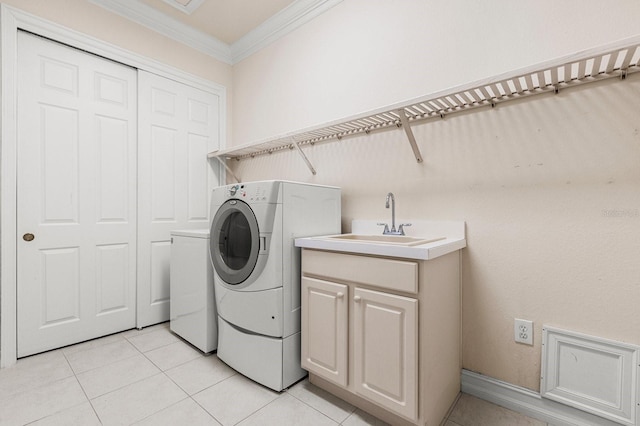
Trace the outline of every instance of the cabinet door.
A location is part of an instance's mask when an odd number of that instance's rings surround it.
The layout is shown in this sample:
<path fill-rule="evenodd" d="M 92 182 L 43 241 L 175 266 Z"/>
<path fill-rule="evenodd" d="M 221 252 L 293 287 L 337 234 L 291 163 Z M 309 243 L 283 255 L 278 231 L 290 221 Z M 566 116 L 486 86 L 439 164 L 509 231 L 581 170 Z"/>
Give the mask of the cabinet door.
<path fill-rule="evenodd" d="M 312 278 L 302 277 L 302 284 L 301 338 L 302 344 L 301 355 L 303 368 L 341 386 L 347 386 L 347 350 L 348 324 L 347 320 L 348 308 L 347 300 L 348 286 Z"/>
<path fill-rule="evenodd" d="M 413 420 L 417 420 L 418 352 L 418 301 L 414 299 L 355 287 L 353 297 L 354 345 L 354 388 L 357 393 L 382 406 Z"/>

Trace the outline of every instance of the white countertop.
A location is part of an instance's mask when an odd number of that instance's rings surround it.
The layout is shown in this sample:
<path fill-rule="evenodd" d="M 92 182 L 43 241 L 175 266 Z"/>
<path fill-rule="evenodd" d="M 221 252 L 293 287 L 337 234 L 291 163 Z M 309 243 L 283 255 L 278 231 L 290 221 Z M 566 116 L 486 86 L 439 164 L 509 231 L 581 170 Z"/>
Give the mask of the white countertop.
<path fill-rule="evenodd" d="M 409 221 L 408 221 L 400 221 L 396 223 L 412 223 L 411 227 L 404 228 L 407 236 L 418 237 L 426 239 L 443 238 L 439 240 L 420 245 L 409 246 L 367 241 L 348 241 L 330 238 L 333 236 L 324 236 L 297 238 L 295 242 L 296 247 L 350 253 L 423 260 L 429 260 L 466 247 L 465 230 L 464 222 Z M 382 235 L 381 227 L 376 225 L 377 221 L 354 221 L 352 223 L 352 233 L 362 235 Z"/>

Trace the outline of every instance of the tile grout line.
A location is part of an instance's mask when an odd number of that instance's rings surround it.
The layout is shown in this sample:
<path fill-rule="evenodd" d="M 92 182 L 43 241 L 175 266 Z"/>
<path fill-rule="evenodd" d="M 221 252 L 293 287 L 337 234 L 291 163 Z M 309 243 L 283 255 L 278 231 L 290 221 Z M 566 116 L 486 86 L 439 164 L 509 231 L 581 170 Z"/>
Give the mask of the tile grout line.
<path fill-rule="evenodd" d="M 136 348 L 140 353 L 143 356 L 153 365 L 170 381 L 185 393 L 186 397 L 168 407 L 165 407 L 151 414 L 145 418 L 152 416 L 187 399 L 191 399 L 196 404 L 203 409 L 206 414 L 210 416 L 213 420 L 222 425 L 222 423 L 211 413 L 196 400 L 192 397 L 221 383 L 233 376 L 233 375 L 225 378 L 191 395 L 189 394 L 187 390 L 183 388 L 170 376 L 166 372 L 170 370 L 192 362 L 199 358 L 195 358 L 174 366 L 166 370 L 162 369 L 147 356 L 146 353 L 158 349 L 180 342 L 181 343 L 188 343 L 181 339 L 177 340 L 179 341 L 169 343 L 169 344 L 158 347 L 145 352 L 140 351 L 137 347 Z M 199 354 L 202 359 L 207 356 L 206 354 Z M 132 342 L 131 344 L 135 347 L 136 346 Z M 189 344 L 190 348 L 194 346 Z M 139 421 L 145 420 L 143 418 Z M 125 337 L 125 339 L 129 339 Z"/>
<path fill-rule="evenodd" d="M 167 371 L 187 364 L 199 358 L 195 358 L 189 359 L 178 364 L 172 366 L 166 370 L 164 370 L 158 365 L 150 358 L 146 354 L 153 351 L 164 348 L 179 343 L 188 343 L 181 341 L 177 341 L 169 344 L 152 349 L 145 352 L 141 352 L 142 355 L 161 371 Z M 199 356 L 204 358 L 205 355 L 201 354 Z M 194 347 L 190 345 L 191 348 L 195 348 Z"/>
<path fill-rule="evenodd" d="M 120 359 L 111 362 L 107 362 L 106 364 L 91 368 L 87 370 L 78 372 L 74 369 L 67 357 L 67 354 L 63 352 L 63 354 L 69 365 L 74 375 L 81 374 L 88 372 L 110 365 L 114 364 L 121 361 L 133 358 L 136 354 Z M 120 342 L 112 342 L 101 345 L 85 350 L 78 352 L 74 352 L 71 354 L 80 354 L 84 352 L 87 352 L 91 350 L 103 349 L 107 346 L 122 343 Z M 122 340 L 130 344 L 135 350 L 142 354 L 136 346 L 130 343 L 126 338 Z"/>
<path fill-rule="evenodd" d="M 196 400 L 194 399 L 192 395 L 189 395 L 189 399 L 190 397 L 194 402 L 196 404 L 206 412 L 209 416 L 213 418 L 218 424 L 222 425 L 224 424 L 220 421 L 211 413 L 203 406 Z M 223 381 L 221 381 L 205 389 L 208 389 L 222 382 Z M 203 390 L 198 392 L 194 394 L 195 395 L 205 390 L 203 389 Z"/>
<path fill-rule="evenodd" d="M 139 382 L 164 372 L 145 356 L 143 352 L 131 342 L 129 340 L 126 336 L 122 335 L 123 341 L 125 341 L 133 347 L 138 353 L 128 357 L 94 368 L 78 373 L 73 368 L 67 357 L 67 354 L 63 352 L 63 355 L 74 375 L 74 377 L 78 383 L 98 420 L 102 425 L 103 422 L 95 408 L 93 401 L 94 400 L 103 396 L 120 390 L 128 386 Z M 82 374 L 126 360 L 130 359 L 138 355 L 138 354 L 142 356 L 154 365 L 159 371 L 159 372 L 148 377 L 133 382 L 97 396 L 92 399 L 89 398 L 83 386 L 78 378 L 78 374 Z M 101 349 L 111 344 L 116 344 L 121 342 L 112 342 L 79 352 L 74 352 L 77 353 L 86 352 L 86 351 L 100 348 Z M 117 335 L 125 332 L 115 333 Z"/>
<path fill-rule="evenodd" d="M 104 424 L 103 423 L 94 406 L 91 400 L 88 396 L 82 384 L 78 378 L 77 374 L 71 365 L 70 361 L 68 360 L 67 355 L 66 353 L 62 352 L 63 355 L 65 360 L 69 366 L 69 367 L 73 373 L 73 376 L 78 384 L 78 385 L 82 391 L 85 396 L 86 400 L 90 405 L 90 406 L 96 417 L 100 423 L 100 424 Z"/>
<path fill-rule="evenodd" d="M 159 349 L 164 348 L 171 345 L 176 343 L 180 341 L 174 341 L 155 347 L 149 349 L 145 351 L 143 351 L 139 348 L 137 347 L 135 343 L 134 343 L 129 340 L 130 339 L 125 337 L 125 340 L 130 344 L 136 348 L 139 352 L 143 354 Z M 139 336 L 134 336 L 137 337 Z"/>
<path fill-rule="evenodd" d="M 204 411 L 208 415 L 212 418 L 219 424 L 222 425 L 222 423 L 211 413 L 204 407 L 195 400 L 192 395 L 191 395 L 184 389 L 171 377 L 164 371 L 161 370 L 164 375 L 173 383 L 187 395 L 187 397 L 179 402 L 183 401 L 187 399 L 190 399 Z M 215 386 L 220 383 L 227 379 L 224 379 L 202 390 L 195 393 L 195 395 L 205 390 Z M 179 365 L 183 365 L 189 362 L 194 361 L 192 360 Z M 178 404 L 177 403 L 170 405 L 172 406 Z M 175 366 L 174 369 L 179 366 Z M 149 361 L 153 363 L 150 359 Z M 163 410 L 158 410 L 161 411 Z"/>
<path fill-rule="evenodd" d="M 141 419 L 135 421 L 132 425 L 138 424 L 139 423 L 159 413 L 164 410 L 168 409 L 190 398 L 190 397 L 187 393 L 187 396 L 181 400 L 177 401 L 170 405 L 152 413 Z"/>
<path fill-rule="evenodd" d="M 350 417 L 353 413 L 353 411 L 351 411 L 347 417 L 341 422 L 339 422 L 330 417 L 329 416 L 318 409 L 312 406 L 289 392 L 290 389 L 295 386 L 301 383 L 305 380 L 307 380 L 307 378 L 306 377 L 296 383 L 292 386 L 286 389 L 286 394 L 287 394 L 297 400 L 319 413 L 326 417 L 330 420 L 338 425 L 340 425 Z"/>
<path fill-rule="evenodd" d="M 96 396 L 93 400 L 103 397 L 112 393 L 120 391 L 125 388 L 142 382 L 151 378 L 159 376 L 165 373 L 161 370 L 156 373 L 150 376 L 139 379 L 135 381 L 122 386 L 116 389 L 114 389 L 100 395 Z M 176 384 L 181 391 L 183 391 L 186 396 L 182 399 L 166 407 L 161 408 L 160 410 L 156 411 L 141 419 L 136 420 L 133 424 L 140 422 L 148 417 L 156 414 L 161 411 L 187 399 L 190 397 L 186 391 L 185 391 Z M 98 415 L 98 418 L 102 425 L 102 421 Z M 88 400 L 93 406 L 92 400 Z M 176 383 L 172 381 L 174 384 Z"/>
<path fill-rule="evenodd" d="M 461 390 L 456 397 L 454 401 L 449 408 L 444 418 L 441 423 L 441 426 L 444 426 L 449 421 L 453 423 L 458 426 L 463 426 L 465 425 L 460 425 L 450 420 L 450 418 L 456 407 L 462 395 L 462 394 Z"/>
<path fill-rule="evenodd" d="M 251 417 L 277 400 L 282 397 L 282 393 L 274 399 L 263 406 L 257 409 L 243 418 L 238 421 L 233 425 L 235 426 L 240 424 Z"/>

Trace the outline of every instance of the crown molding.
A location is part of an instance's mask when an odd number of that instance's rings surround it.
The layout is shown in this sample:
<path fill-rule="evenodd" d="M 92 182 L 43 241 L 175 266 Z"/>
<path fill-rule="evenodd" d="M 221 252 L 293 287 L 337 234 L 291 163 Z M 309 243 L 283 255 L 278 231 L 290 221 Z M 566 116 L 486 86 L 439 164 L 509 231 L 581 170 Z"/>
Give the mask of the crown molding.
<path fill-rule="evenodd" d="M 204 53 L 222 62 L 232 65 L 244 59 L 291 32 L 341 2 L 343 0 L 297 0 L 234 43 L 230 46 L 216 38 L 195 29 L 178 21 L 139 1 L 125 0 L 89 0 L 90 2 L 139 24 Z"/>
<path fill-rule="evenodd" d="M 186 45 L 213 57 L 218 60 L 228 64 L 232 64 L 231 51 L 229 45 L 207 34 L 197 30 L 175 19 L 170 17 L 147 5 L 137 1 L 125 0 L 89 0 L 89 1 L 110 11 Z"/>
<path fill-rule="evenodd" d="M 162 0 L 167 4 L 188 15 L 189 15 L 204 3 L 205 0 L 193 0 L 189 1 L 186 5 L 184 5 L 176 0 Z"/>
<path fill-rule="evenodd" d="M 231 45 L 232 64 L 237 63 L 260 50 L 318 16 L 343 1 L 341 0 L 297 0 L 267 20 Z"/>

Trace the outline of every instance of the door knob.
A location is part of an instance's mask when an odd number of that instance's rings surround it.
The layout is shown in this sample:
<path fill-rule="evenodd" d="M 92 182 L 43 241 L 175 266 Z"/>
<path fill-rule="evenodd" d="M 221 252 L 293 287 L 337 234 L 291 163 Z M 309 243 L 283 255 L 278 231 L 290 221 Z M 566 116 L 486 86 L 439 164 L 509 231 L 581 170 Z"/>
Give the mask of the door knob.
<path fill-rule="evenodd" d="M 34 234 L 30 233 L 25 233 L 23 236 L 23 240 L 29 242 L 33 240 L 34 240 L 35 237 Z"/>
<path fill-rule="evenodd" d="M 361 297 L 359 296 L 355 296 L 354 299 L 355 302 L 358 303 L 361 301 Z"/>

